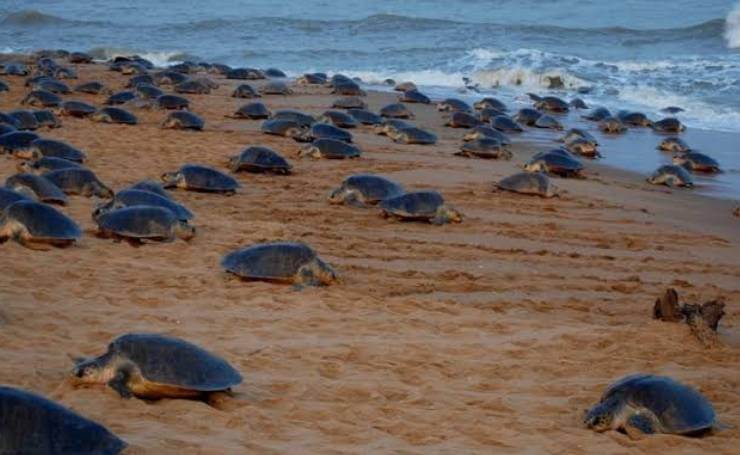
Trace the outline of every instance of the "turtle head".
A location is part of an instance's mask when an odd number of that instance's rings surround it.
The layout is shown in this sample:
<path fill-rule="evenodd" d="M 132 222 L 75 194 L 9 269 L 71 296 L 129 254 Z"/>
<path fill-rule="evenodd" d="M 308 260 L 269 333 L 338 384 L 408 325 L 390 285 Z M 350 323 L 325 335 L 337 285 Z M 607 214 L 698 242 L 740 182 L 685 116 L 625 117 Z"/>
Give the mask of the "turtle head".
<path fill-rule="evenodd" d="M 328 200 L 331 204 L 342 204 L 349 195 L 349 191 L 342 186 L 333 190 L 329 195 Z"/>
<path fill-rule="evenodd" d="M 182 173 L 178 171 L 173 172 L 169 172 L 161 174 L 161 179 L 163 183 L 163 188 L 174 188 L 178 186 L 183 179 Z"/>
<path fill-rule="evenodd" d="M 228 166 L 232 172 L 238 172 L 240 167 L 240 159 L 239 155 L 235 155 L 235 156 L 230 157 L 228 161 Z"/>
<path fill-rule="evenodd" d="M 13 155 L 17 158 L 36 161 L 43 157 L 43 154 L 36 148 L 26 148 L 28 149 L 23 149 L 15 151 Z"/>
<path fill-rule="evenodd" d="M 94 185 L 93 191 L 93 195 L 100 198 L 107 199 L 113 199 L 114 195 L 114 191 L 103 184 L 98 183 Z"/>
<path fill-rule="evenodd" d="M 112 379 L 115 374 L 114 368 L 109 368 L 109 359 L 107 355 L 103 355 L 103 356 L 91 359 L 83 359 L 76 364 L 72 370 L 71 375 L 74 381 L 84 384 L 106 383 Z"/>
<path fill-rule="evenodd" d="M 111 199 L 110 201 L 97 204 L 92 214 L 92 219 L 97 222 L 100 217 L 106 213 L 110 212 L 116 208 L 115 200 Z"/>
<path fill-rule="evenodd" d="M 532 163 L 528 163 L 524 165 L 524 170 L 528 172 L 545 172 L 546 170 L 542 162 L 540 161 L 536 161 Z"/>
<path fill-rule="evenodd" d="M 92 114 L 89 118 L 93 121 L 98 122 L 105 122 L 110 120 L 108 115 L 100 111 L 96 111 L 96 112 Z"/>
<path fill-rule="evenodd" d="M 22 161 L 17 164 L 16 167 L 17 171 L 21 173 L 31 173 L 37 169 L 34 166 L 34 162 L 29 160 L 25 160 L 27 161 Z"/>
<path fill-rule="evenodd" d="M 620 400 L 619 400 L 612 397 L 602 401 L 586 412 L 584 416 L 584 424 L 588 428 L 598 432 L 603 432 L 614 428 L 614 423 L 615 417 L 618 411 Z"/>
<path fill-rule="evenodd" d="M 321 152 L 317 147 L 312 144 L 307 144 L 299 148 L 298 157 L 301 158 L 305 157 L 309 157 L 317 159 L 321 157 Z"/>
<path fill-rule="evenodd" d="M 674 155 L 672 158 L 672 163 L 675 165 L 682 166 L 686 165 L 688 161 L 684 154 L 679 153 L 679 154 Z"/>
<path fill-rule="evenodd" d="M 437 209 L 436 216 L 432 219 L 432 223 L 434 224 L 457 223 L 461 223 L 463 219 L 463 215 L 459 211 L 452 207 L 446 205 L 442 205 Z"/>
<path fill-rule="evenodd" d="M 196 232 L 196 228 L 188 223 L 186 222 L 179 222 L 176 228 L 176 233 L 178 237 L 186 241 L 191 240 L 195 236 Z"/>

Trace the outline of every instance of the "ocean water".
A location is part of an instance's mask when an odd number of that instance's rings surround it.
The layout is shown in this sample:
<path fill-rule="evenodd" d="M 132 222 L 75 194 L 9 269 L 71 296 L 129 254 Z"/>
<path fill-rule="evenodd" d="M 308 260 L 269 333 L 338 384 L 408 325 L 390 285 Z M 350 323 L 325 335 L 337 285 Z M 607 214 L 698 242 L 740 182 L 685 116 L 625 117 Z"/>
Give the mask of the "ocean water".
<path fill-rule="evenodd" d="M 547 92 L 552 77 L 558 77 L 565 86 L 552 92 L 567 98 L 579 96 L 591 103 L 618 109 L 638 109 L 658 118 L 663 107 L 678 106 L 686 110 L 677 116 L 693 129 L 740 133 L 740 2 L 729 0 L 363 0 L 210 1 L 92 0 L 0 0 L 0 51 L 28 51 L 46 47 L 88 51 L 100 58 L 135 52 L 162 66 L 187 59 L 226 63 L 235 66 L 278 67 L 292 75 L 308 71 L 342 72 L 375 84 L 389 77 L 398 80 L 412 80 L 439 97 L 463 91 L 465 76 L 482 91 L 511 102 L 524 103 L 526 92 Z M 740 157 L 723 149 L 730 157 L 729 168 L 738 173 Z M 735 193 L 740 195 L 740 180 Z"/>

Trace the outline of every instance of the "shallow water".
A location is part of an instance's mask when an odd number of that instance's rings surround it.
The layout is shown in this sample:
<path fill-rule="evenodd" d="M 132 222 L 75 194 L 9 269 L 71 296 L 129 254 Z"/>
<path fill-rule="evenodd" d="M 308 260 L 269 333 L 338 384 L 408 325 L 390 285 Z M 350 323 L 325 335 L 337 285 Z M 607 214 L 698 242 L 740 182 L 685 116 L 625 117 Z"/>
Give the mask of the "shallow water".
<path fill-rule="evenodd" d="M 672 105 L 686 109 L 679 116 L 693 131 L 704 130 L 740 132 L 740 5 L 730 0 L 625 0 L 618 2 L 607 0 L 488 0 L 444 1 L 438 0 L 342 1 L 310 0 L 277 2 L 216 0 L 205 5 L 193 0 L 162 2 L 131 0 L 127 2 L 54 0 L 5 1 L 0 3 L 0 51 L 61 47 L 92 52 L 101 59 L 120 53 L 137 52 L 161 66 L 186 59 L 216 61 L 234 65 L 262 67 L 277 66 L 293 75 L 312 70 L 343 72 L 374 83 L 387 78 L 414 80 L 427 90 L 443 96 L 455 93 L 463 87 L 462 77 L 469 77 L 482 91 L 515 101 L 528 91 L 546 92 L 554 76 L 564 83 L 558 94 L 567 98 L 587 89 L 580 96 L 591 104 L 602 104 L 618 109 L 638 109 L 660 118 L 660 109 Z M 717 135 L 716 157 L 731 170 L 740 169 L 740 160 L 731 141 Z M 625 166 L 624 160 L 607 157 L 606 161 Z M 687 137 L 699 140 L 701 134 L 689 132 Z"/>

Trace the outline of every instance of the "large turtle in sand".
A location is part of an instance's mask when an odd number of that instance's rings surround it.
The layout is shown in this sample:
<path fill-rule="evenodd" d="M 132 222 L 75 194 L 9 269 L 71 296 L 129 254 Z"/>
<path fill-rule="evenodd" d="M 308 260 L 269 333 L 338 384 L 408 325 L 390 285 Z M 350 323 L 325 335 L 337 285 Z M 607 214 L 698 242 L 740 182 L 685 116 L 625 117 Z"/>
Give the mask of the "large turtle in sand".
<path fill-rule="evenodd" d="M 290 174 L 292 167 L 289 162 L 282 156 L 270 148 L 258 146 L 253 146 L 245 149 L 237 155 L 234 156 L 229 159 L 229 166 L 234 173 L 243 170 L 254 173 L 271 172 L 277 174 Z"/>
<path fill-rule="evenodd" d="M 460 150 L 454 154 L 458 156 L 473 158 L 473 157 L 487 159 L 502 159 L 507 160 L 512 158 L 512 153 L 504 148 L 500 141 L 492 138 L 481 138 L 476 140 L 463 143 Z"/>
<path fill-rule="evenodd" d="M 232 388 L 242 382 L 242 375 L 224 359 L 196 345 L 181 339 L 160 334 L 142 333 L 129 333 L 116 338 L 108 345 L 107 352 L 95 358 L 81 361 L 72 370 L 73 381 L 82 384 L 106 384 L 124 398 L 137 397 L 147 399 L 176 398 L 201 399 L 216 406 L 220 398 Z"/>
<path fill-rule="evenodd" d="M 45 454 L 68 455 L 117 455 L 128 445 L 103 426 L 80 415 L 42 396 L 9 386 L 0 386 L 0 454 Z"/>
<path fill-rule="evenodd" d="M 687 151 L 687 152 L 674 155 L 672 161 L 676 165 L 682 166 L 694 172 L 698 172 L 713 173 L 720 172 L 720 166 L 717 161 L 705 154 L 694 151 Z"/>
<path fill-rule="evenodd" d="M 442 195 L 435 191 L 420 191 L 416 192 L 411 192 L 386 199 L 380 202 L 381 214 L 384 218 L 392 218 L 404 221 L 425 221 L 437 225 L 448 223 L 460 223 L 463 218 L 462 214 L 455 209 L 445 204 Z"/>
<path fill-rule="evenodd" d="M 68 198 L 62 190 L 53 183 L 44 177 L 28 173 L 18 173 L 7 178 L 5 182 L 6 187 L 33 198 L 45 202 L 64 205 L 68 202 Z"/>
<path fill-rule="evenodd" d="M 274 242 L 254 245 L 231 252 L 222 259 L 221 266 L 225 271 L 247 280 L 254 280 L 290 283 L 300 286 L 307 285 L 311 286 L 328 285 L 337 281 L 336 272 L 327 264 L 319 258 L 315 251 L 303 243 L 283 242 Z"/>
<path fill-rule="evenodd" d="M 180 129 L 200 131 L 204 128 L 205 121 L 197 114 L 187 111 L 177 110 L 169 113 L 159 126 L 164 129 Z"/>
<path fill-rule="evenodd" d="M 102 198 L 112 198 L 114 193 L 111 189 L 101 182 L 94 172 L 89 169 L 82 167 L 68 167 L 43 173 L 43 177 L 61 189 L 65 194 L 78 195 L 89 197 L 94 196 Z"/>
<path fill-rule="evenodd" d="M 650 126 L 655 132 L 662 133 L 672 134 L 673 133 L 680 133 L 686 130 L 686 126 L 677 119 L 673 117 L 669 117 L 652 123 Z"/>
<path fill-rule="evenodd" d="M 116 107 L 105 107 L 100 109 L 90 116 L 91 120 L 102 123 L 119 124 L 135 125 L 139 122 L 136 116 L 126 110 Z"/>
<path fill-rule="evenodd" d="M 241 185 L 233 178 L 215 169 L 205 166 L 190 164 L 186 164 L 176 171 L 162 174 L 161 178 L 164 183 L 164 188 L 180 188 L 193 191 L 223 193 L 229 195 L 234 194 Z"/>
<path fill-rule="evenodd" d="M 241 106 L 232 114 L 226 116 L 227 118 L 256 120 L 259 119 L 268 119 L 271 115 L 270 111 L 262 102 L 251 102 L 253 103 L 248 103 Z"/>
<path fill-rule="evenodd" d="M 540 153 L 535 155 L 525 164 L 524 169 L 528 172 L 543 172 L 564 177 L 582 177 L 583 164 L 569 152 L 556 149 L 544 153 Z"/>
<path fill-rule="evenodd" d="M 178 203 L 166 195 L 162 195 L 151 191 L 131 187 L 122 190 L 116 193 L 113 199 L 97 207 L 92 215 L 94 220 L 100 214 L 126 207 L 139 206 L 146 206 L 161 207 L 170 210 L 176 217 L 179 221 L 187 221 L 195 217 L 186 207 Z"/>
<path fill-rule="evenodd" d="M 43 249 L 45 245 L 63 247 L 71 245 L 81 237 L 82 233 L 77 224 L 63 213 L 48 205 L 30 200 L 20 200 L 6 207 L 0 219 L 0 243 L 12 238 L 25 246 L 34 249 Z M 0 448 L 2 445 L 2 440 L 0 440 Z"/>
<path fill-rule="evenodd" d="M 686 142 L 679 138 L 675 137 L 669 137 L 661 141 L 661 142 L 657 147 L 658 150 L 677 153 L 684 153 L 690 151 L 690 146 Z"/>
<path fill-rule="evenodd" d="M 414 115 L 404 104 L 400 103 L 394 103 L 385 106 L 379 110 L 381 117 L 391 118 L 413 119 Z"/>
<path fill-rule="evenodd" d="M 624 377 L 609 386 L 603 394 L 599 402 L 586 413 L 583 421 L 587 427 L 596 431 L 620 430 L 625 432 L 633 439 L 656 433 L 662 433 L 682 435 L 695 435 L 705 433 L 718 425 L 714 409 L 709 401 L 698 391 L 669 377 L 644 374 L 637 374 Z"/>
<path fill-rule="evenodd" d="M 80 163 L 84 162 L 87 157 L 85 153 L 77 148 L 65 142 L 53 139 L 39 138 L 31 142 L 28 153 L 20 152 L 16 155 L 22 158 L 33 159 L 41 157 L 54 157 L 76 162 Z"/>
<path fill-rule="evenodd" d="M 392 129 L 388 130 L 387 134 L 395 143 L 425 145 L 434 145 L 437 141 L 437 136 L 433 133 L 427 131 L 423 129 L 415 127 L 406 127 L 408 128 Z"/>
<path fill-rule="evenodd" d="M 663 165 L 658 168 L 647 180 L 648 183 L 659 185 L 665 185 L 671 187 L 693 187 L 693 180 L 690 174 L 684 167 L 676 165 Z"/>
<path fill-rule="evenodd" d="M 559 192 L 558 188 L 551 183 L 551 179 L 543 173 L 521 172 L 507 177 L 493 184 L 495 189 L 527 195 L 535 195 L 547 198 L 558 196 Z"/>
<path fill-rule="evenodd" d="M 14 190 L 9 188 L 1 187 L 0 185 L 0 216 L 6 208 L 16 202 L 23 200 L 32 200 L 29 196 L 25 195 Z"/>
<path fill-rule="evenodd" d="M 170 242 L 177 238 L 189 241 L 195 234 L 195 228 L 181 219 L 171 210 L 162 206 L 133 205 L 108 211 L 107 209 L 100 207 L 94 212 L 93 217 L 98 225 L 98 235 L 102 237 L 108 237 L 116 239 L 124 239 L 136 243 L 140 243 L 145 240 Z"/>
<path fill-rule="evenodd" d="M 273 118 L 264 121 L 261 125 L 260 129 L 264 134 L 274 135 L 292 138 L 300 138 L 304 136 L 307 128 L 292 120 L 284 119 L 280 119 Z"/>
<path fill-rule="evenodd" d="M 83 167 L 79 163 L 61 158 L 45 156 L 21 162 L 16 167 L 19 172 L 31 172 L 42 173 L 62 169 L 73 167 Z"/>
<path fill-rule="evenodd" d="M 15 154 L 19 152 L 30 150 L 32 142 L 39 138 L 39 135 L 28 131 L 10 131 L 0 136 L 0 153 L 5 152 Z"/>
<path fill-rule="evenodd" d="M 403 194 L 405 191 L 401 185 L 382 176 L 370 174 L 357 174 L 349 177 L 344 180 L 340 187 L 331 192 L 328 199 L 331 204 L 344 204 L 359 207 L 365 207 L 375 205 L 388 198 L 397 196 Z"/>
<path fill-rule="evenodd" d="M 327 138 L 322 139 L 318 139 L 301 147 L 298 153 L 298 157 L 310 157 L 314 159 L 347 159 L 360 157 L 362 152 L 357 146 L 338 140 Z"/>

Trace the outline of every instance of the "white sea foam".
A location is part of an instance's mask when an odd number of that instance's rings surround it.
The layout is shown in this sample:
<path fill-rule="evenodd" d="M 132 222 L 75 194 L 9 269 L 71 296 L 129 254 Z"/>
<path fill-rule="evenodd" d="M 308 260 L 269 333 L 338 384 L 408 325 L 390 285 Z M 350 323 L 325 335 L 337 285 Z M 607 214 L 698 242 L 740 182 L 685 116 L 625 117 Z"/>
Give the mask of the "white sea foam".
<path fill-rule="evenodd" d="M 724 35 L 729 48 L 740 48 L 740 2 L 735 4 L 733 10 L 728 15 L 725 21 L 725 31 Z"/>
<path fill-rule="evenodd" d="M 473 73 L 473 80 L 479 83 L 485 88 L 494 88 L 510 86 L 523 88 L 533 90 L 552 88 L 562 88 L 573 89 L 589 85 L 587 82 L 563 70 L 556 69 L 539 71 L 524 67 L 509 67 L 504 69 L 490 70 L 481 70 Z"/>
<path fill-rule="evenodd" d="M 138 51 L 134 49 L 111 47 L 92 48 L 89 52 L 95 58 L 101 60 L 108 60 L 120 56 L 124 56 L 137 55 L 152 62 L 157 67 L 163 67 L 182 62 L 191 57 L 187 54 L 181 51 Z"/>

